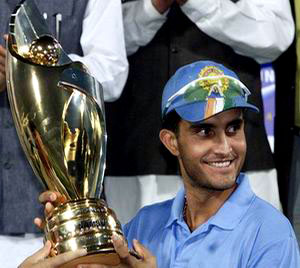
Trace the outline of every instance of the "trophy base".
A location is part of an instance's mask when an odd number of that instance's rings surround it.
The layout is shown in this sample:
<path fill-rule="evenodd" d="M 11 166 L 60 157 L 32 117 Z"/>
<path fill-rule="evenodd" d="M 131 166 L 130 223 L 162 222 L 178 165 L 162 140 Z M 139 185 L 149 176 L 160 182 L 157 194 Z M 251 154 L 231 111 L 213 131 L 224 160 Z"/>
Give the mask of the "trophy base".
<path fill-rule="evenodd" d="M 46 218 L 45 233 L 45 240 L 49 240 L 52 245 L 52 251 L 50 255 L 53 256 L 82 248 L 87 249 L 87 256 L 81 257 L 70 262 L 61 267 L 65 268 L 70 267 L 76 267 L 77 264 L 101 264 L 113 266 L 120 264 L 120 259 L 114 250 L 111 236 L 115 234 L 123 237 L 121 226 L 112 210 L 107 207 L 104 201 L 96 199 L 84 199 L 82 200 L 75 200 L 69 201 L 55 208 L 51 214 Z"/>
<path fill-rule="evenodd" d="M 97 253 L 99 254 L 94 254 L 81 257 L 80 257 L 65 264 L 59 267 L 62 268 L 73 268 L 80 264 L 100 264 L 112 266 L 116 266 L 116 265 L 120 264 L 120 260 L 119 256 L 115 253 Z"/>

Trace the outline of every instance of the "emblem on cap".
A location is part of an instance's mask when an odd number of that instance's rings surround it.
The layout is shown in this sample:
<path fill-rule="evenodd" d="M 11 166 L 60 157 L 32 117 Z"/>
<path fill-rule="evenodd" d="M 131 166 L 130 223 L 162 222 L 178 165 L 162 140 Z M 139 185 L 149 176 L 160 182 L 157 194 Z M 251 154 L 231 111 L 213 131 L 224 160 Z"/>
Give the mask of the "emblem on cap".
<path fill-rule="evenodd" d="M 205 119 L 223 110 L 224 106 L 224 93 L 228 88 L 229 84 L 229 80 L 224 76 L 224 72 L 215 66 L 207 66 L 201 70 L 199 74 L 199 78 L 206 78 L 208 79 L 199 80 L 199 84 L 201 88 L 208 91 L 205 108 Z"/>
<path fill-rule="evenodd" d="M 209 78 L 211 77 L 213 79 L 207 79 L 201 80 L 199 81 L 199 85 L 204 89 L 208 91 L 208 96 L 209 96 L 213 93 L 211 92 L 218 93 L 222 96 L 224 96 L 224 92 L 228 89 L 229 83 L 229 79 L 225 77 L 220 78 L 220 76 L 224 76 L 224 72 L 216 67 L 217 66 L 207 66 L 201 70 L 199 74 L 199 78 Z M 217 77 L 214 80 L 213 77 Z"/>

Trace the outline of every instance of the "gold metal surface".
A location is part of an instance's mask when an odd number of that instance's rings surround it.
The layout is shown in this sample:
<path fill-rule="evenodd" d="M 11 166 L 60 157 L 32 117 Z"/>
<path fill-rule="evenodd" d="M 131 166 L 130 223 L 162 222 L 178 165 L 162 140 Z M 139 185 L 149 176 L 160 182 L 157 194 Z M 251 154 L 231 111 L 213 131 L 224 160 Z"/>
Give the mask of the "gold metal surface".
<path fill-rule="evenodd" d="M 111 237 L 114 233 L 122 235 L 121 227 L 114 212 L 106 206 L 104 202 L 99 199 L 102 189 L 105 165 L 106 139 L 106 132 L 103 99 L 101 95 L 101 86 L 93 77 L 88 74 L 84 65 L 70 60 L 59 44 L 49 33 L 43 19 L 32 0 L 28 0 L 23 2 L 12 16 L 10 26 L 10 32 L 7 44 L 7 57 L 6 68 L 8 95 L 15 124 L 21 144 L 35 174 L 47 189 L 59 192 L 66 197 L 67 202 L 56 208 L 46 220 L 45 239 L 50 240 L 52 244 L 52 255 L 58 254 L 80 248 L 87 248 L 89 256 L 81 259 L 92 263 L 100 261 L 105 264 L 117 264 L 120 260 L 113 248 Z"/>
<path fill-rule="evenodd" d="M 32 62 L 37 64 L 49 66 L 55 66 L 57 62 L 58 62 L 60 49 L 57 41 L 49 36 L 44 36 L 32 42 L 30 46 L 28 55 L 24 55 L 24 56 L 29 58 Z"/>

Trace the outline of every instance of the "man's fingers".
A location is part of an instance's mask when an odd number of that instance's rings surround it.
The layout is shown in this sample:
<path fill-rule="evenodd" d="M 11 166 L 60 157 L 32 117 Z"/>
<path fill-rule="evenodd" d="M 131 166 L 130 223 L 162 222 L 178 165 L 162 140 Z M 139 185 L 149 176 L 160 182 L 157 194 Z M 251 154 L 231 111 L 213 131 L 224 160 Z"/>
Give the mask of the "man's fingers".
<path fill-rule="evenodd" d="M 85 256 L 87 253 L 86 249 L 79 249 L 79 250 L 67 252 L 54 257 L 52 257 L 44 261 L 43 266 L 40 267 L 46 268 L 59 267 L 59 266 L 72 260 L 82 256 Z"/>
<path fill-rule="evenodd" d="M 116 251 L 120 257 L 121 259 L 125 259 L 129 257 L 130 256 L 127 244 L 126 242 L 120 235 L 114 234 L 112 237 L 114 247 Z"/>
<path fill-rule="evenodd" d="M 145 247 L 137 240 L 135 238 L 133 241 L 133 247 L 136 252 L 142 257 L 142 262 L 143 260 L 146 264 L 147 262 L 147 267 L 157 267 L 156 260 L 155 256 Z"/>
<path fill-rule="evenodd" d="M 134 239 L 133 240 L 133 247 L 136 252 L 142 257 L 142 259 L 146 260 L 152 257 L 153 257 L 152 253 L 139 242 L 138 240 Z"/>
<path fill-rule="evenodd" d="M 48 202 L 45 204 L 44 212 L 47 217 L 54 209 L 56 207 L 51 204 L 53 203 Z"/>
<path fill-rule="evenodd" d="M 34 224 L 40 229 L 43 230 L 45 226 L 45 221 L 43 221 L 43 220 L 39 218 L 35 218 L 34 220 Z"/>
<path fill-rule="evenodd" d="M 65 196 L 64 196 L 58 192 L 50 191 L 45 191 L 39 195 L 39 202 L 43 204 L 46 204 L 48 202 L 52 204 L 53 206 L 57 206 L 65 202 L 66 202 L 66 200 Z"/>
<path fill-rule="evenodd" d="M 43 248 L 38 251 L 31 257 L 33 262 L 36 263 L 45 259 L 50 253 L 51 247 L 51 243 L 48 241 L 47 241 L 44 246 Z"/>
<path fill-rule="evenodd" d="M 42 193 L 39 196 L 39 202 L 43 204 L 47 203 L 48 202 L 55 202 L 57 200 L 59 193 L 51 191 L 46 191 Z"/>
<path fill-rule="evenodd" d="M 0 55 L 5 56 L 6 56 L 6 48 L 1 45 L 0 46 Z"/>
<path fill-rule="evenodd" d="M 123 237 L 119 235 L 113 235 L 112 238 L 114 246 L 114 247 L 116 251 L 120 257 L 121 261 L 120 268 L 127 267 L 145 267 L 143 266 L 137 266 L 137 265 L 141 260 L 138 259 L 138 258 L 131 255 L 128 249 L 128 247 L 127 243 Z"/>
<path fill-rule="evenodd" d="M 34 267 L 34 263 L 35 264 L 42 261 L 49 255 L 51 247 L 51 243 L 48 241 L 47 241 L 42 249 L 39 250 L 31 256 L 26 259 L 19 267 L 20 268 L 25 268 Z"/>
<path fill-rule="evenodd" d="M 98 264 L 81 264 L 76 267 L 77 268 L 110 268 L 109 266 Z"/>

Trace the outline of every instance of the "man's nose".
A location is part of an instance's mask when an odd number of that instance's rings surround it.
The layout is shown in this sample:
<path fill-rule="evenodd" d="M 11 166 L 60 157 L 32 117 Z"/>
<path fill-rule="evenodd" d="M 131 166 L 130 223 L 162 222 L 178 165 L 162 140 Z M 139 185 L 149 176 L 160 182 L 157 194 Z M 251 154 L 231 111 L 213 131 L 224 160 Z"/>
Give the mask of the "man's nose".
<path fill-rule="evenodd" d="M 226 155 L 230 153 L 231 153 L 232 149 L 231 143 L 230 142 L 230 138 L 224 133 L 217 135 L 215 143 L 215 153 L 218 154 Z"/>

